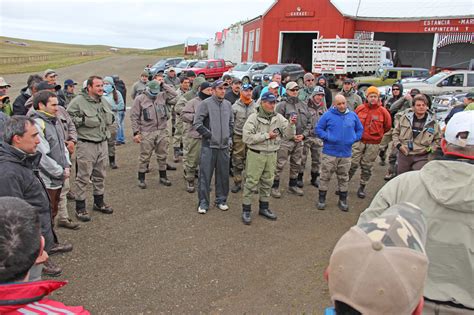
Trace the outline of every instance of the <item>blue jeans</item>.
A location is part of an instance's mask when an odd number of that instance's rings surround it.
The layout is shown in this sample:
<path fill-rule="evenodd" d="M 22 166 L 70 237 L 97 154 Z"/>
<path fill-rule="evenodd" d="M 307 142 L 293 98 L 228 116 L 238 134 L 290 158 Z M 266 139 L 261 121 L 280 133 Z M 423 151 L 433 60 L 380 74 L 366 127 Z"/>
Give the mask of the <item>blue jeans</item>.
<path fill-rule="evenodd" d="M 124 129 L 124 125 L 125 111 L 118 111 L 116 115 L 116 119 L 118 123 L 118 127 L 117 131 L 116 142 L 118 142 L 124 144 L 125 142 Z"/>

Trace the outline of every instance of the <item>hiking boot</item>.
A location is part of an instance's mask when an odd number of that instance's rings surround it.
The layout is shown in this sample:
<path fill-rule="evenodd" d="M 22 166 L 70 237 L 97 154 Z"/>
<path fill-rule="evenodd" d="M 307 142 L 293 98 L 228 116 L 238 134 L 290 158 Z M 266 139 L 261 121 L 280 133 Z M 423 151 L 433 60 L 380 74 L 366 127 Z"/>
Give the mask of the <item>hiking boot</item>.
<path fill-rule="evenodd" d="M 271 192 L 271 196 L 275 198 L 281 198 L 281 193 L 279 189 L 280 188 L 272 188 Z"/>
<path fill-rule="evenodd" d="M 241 184 L 242 183 L 234 183 L 234 185 L 231 189 L 232 194 L 233 193 L 237 193 L 242 189 Z"/>
<path fill-rule="evenodd" d="M 319 187 L 319 175 L 321 175 L 317 172 L 311 172 L 311 182 L 310 180 L 311 185 L 317 188 Z"/>
<path fill-rule="evenodd" d="M 326 206 L 326 197 L 327 191 L 321 191 L 320 189 L 319 193 L 319 197 L 317 207 L 318 210 L 324 210 Z"/>
<path fill-rule="evenodd" d="M 48 255 L 52 255 L 62 253 L 71 252 L 73 249 L 73 245 L 69 243 L 59 244 L 60 243 L 55 243 L 53 247 L 47 251 Z"/>
<path fill-rule="evenodd" d="M 251 205 L 243 205 L 242 220 L 245 225 L 250 225 L 251 223 Z"/>
<path fill-rule="evenodd" d="M 195 192 L 195 188 L 194 181 L 187 181 L 186 184 L 186 191 L 189 193 L 193 193 Z"/>
<path fill-rule="evenodd" d="M 357 192 L 357 196 L 362 199 L 364 199 L 366 196 L 364 189 L 365 189 L 365 185 L 363 185 L 361 184 Z"/>
<path fill-rule="evenodd" d="M 146 173 L 138 172 L 138 178 L 139 182 L 138 187 L 142 189 L 146 189 L 147 187 L 147 186 L 145 182 Z"/>
<path fill-rule="evenodd" d="M 289 187 L 288 191 L 291 193 L 295 194 L 299 196 L 304 196 L 304 194 L 303 190 L 299 187 L 297 185 L 297 179 L 290 179 L 289 182 Z"/>
<path fill-rule="evenodd" d="M 304 183 L 303 176 L 304 178 L 304 173 L 299 173 L 297 178 L 296 185 L 297 187 L 302 188 L 304 187 Z"/>
<path fill-rule="evenodd" d="M 85 200 L 76 200 L 76 208 L 75 210 L 77 219 L 83 222 L 91 221 L 91 218 L 89 214 L 86 209 L 86 207 Z"/>
<path fill-rule="evenodd" d="M 105 214 L 112 214 L 113 212 L 113 211 L 112 207 L 104 203 L 104 196 L 102 195 L 93 195 L 94 199 L 93 210 L 101 212 Z"/>
<path fill-rule="evenodd" d="M 259 203 L 259 215 L 260 215 L 270 220 L 277 220 L 277 216 L 269 209 L 269 202 L 265 202 L 261 201 Z"/>
<path fill-rule="evenodd" d="M 58 226 L 64 228 L 70 229 L 72 230 L 76 230 L 80 229 L 80 224 L 76 223 L 69 219 L 61 219 L 63 220 L 58 220 Z"/>
<path fill-rule="evenodd" d="M 159 182 L 162 184 L 166 186 L 170 186 L 172 185 L 171 181 L 169 181 L 167 177 L 166 170 L 164 171 L 159 171 L 159 177 L 160 175 Z"/>
<path fill-rule="evenodd" d="M 52 277 L 59 277 L 62 273 L 62 269 L 57 265 L 50 260 L 48 259 L 43 265 L 42 271 L 42 275 Z"/>
<path fill-rule="evenodd" d="M 118 169 L 118 165 L 117 167 L 115 160 L 115 156 L 109 156 L 109 164 L 112 170 L 113 169 Z"/>
<path fill-rule="evenodd" d="M 349 207 L 347 203 L 347 191 L 345 192 L 340 192 L 338 204 L 339 209 L 342 211 L 347 212 L 349 209 Z"/>

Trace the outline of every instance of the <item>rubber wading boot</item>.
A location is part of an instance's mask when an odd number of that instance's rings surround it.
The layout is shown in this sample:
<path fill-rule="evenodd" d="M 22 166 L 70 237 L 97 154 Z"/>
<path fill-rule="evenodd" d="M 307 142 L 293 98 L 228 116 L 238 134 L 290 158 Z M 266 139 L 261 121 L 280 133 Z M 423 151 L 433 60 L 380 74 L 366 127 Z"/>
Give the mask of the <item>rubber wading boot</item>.
<path fill-rule="evenodd" d="M 345 192 L 340 192 L 339 197 L 338 206 L 341 211 L 347 212 L 349 209 L 349 207 L 347 203 L 347 197 L 348 193 L 347 191 Z"/>
<path fill-rule="evenodd" d="M 117 169 L 119 167 L 116 164 L 115 160 L 115 156 L 109 156 L 109 164 L 112 170 L 113 169 Z"/>
<path fill-rule="evenodd" d="M 271 194 L 272 197 L 277 198 L 281 198 L 281 193 L 279 189 L 280 180 L 274 180 L 272 187 Z"/>
<path fill-rule="evenodd" d="M 289 182 L 289 187 L 288 191 L 291 193 L 295 194 L 299 196 L 304 196 L 304 194 L 303 190 L 299 187 L 297 185 L 297 179 L 290 179 Z"/>
<path fill-rule="evenodd" d="M 319 187 L 319 178 L 320 174 L 317 172 L 311 172 L 311 185 L 312 185 L 317 188 Z"/>
<path fill-rule="evenodd" d="M 245 225 L 250 225 L 251 223 L 251 205 L 242 205 L 243 209 L 242 216 L 242 220 Z"/>
<path fill-rule="evenodd" d="M 160 169 L 159 174 L 160 178 L 159 181 L 160 183 L 166 186 L 170 186 L 172 185 L 171 181 L 169 181 L 167 177 L 166 170 L 162 171 Z"/>
<path fill-rule="evenodd" d="M 139 172 L 138 175 L 139 184 L 137 185 L 142 189 L 146 189 L 147 187 L 145 181 L 146 173 Z"/>
<path fill-rule="evenodd" d="M 327 191 L 321 191 L 320 189 L 319 193 L 319 197 L 317 207 L 318 210 L 324 210 L 326 206 L 326 197 Z"/>
<path fill-rule="evenodd" d="M 105 214 L 112 214 L 113 212 L 113 211 L 112 207 L 104 203 L 104 195 L 93 195 L 94 199 L 93 210 L 101 212 Z"/>
<path fill-rule="evenodd" d="M 277 216 L 269 209 L 269 202 L 259 201 L 259 215 L 260 215 L 270 220 L 277 220 Z"/>
<path fill-rule="evenodd" d="M 299 188 L 303 188 L 304 187 L 304 183 L 303 176 L 304 178 L 304 173 L 299 173 L 297 178 L 297 182 L 296 184 Z"/>
<path fill-rule="evenodd" d="M 365 189 L 365 185 L 363 185 L 361 184 L 357 192 L 357 196 L 362 199 L 364 199 L 366 196 L 366 194 L 364 190 Z"/>

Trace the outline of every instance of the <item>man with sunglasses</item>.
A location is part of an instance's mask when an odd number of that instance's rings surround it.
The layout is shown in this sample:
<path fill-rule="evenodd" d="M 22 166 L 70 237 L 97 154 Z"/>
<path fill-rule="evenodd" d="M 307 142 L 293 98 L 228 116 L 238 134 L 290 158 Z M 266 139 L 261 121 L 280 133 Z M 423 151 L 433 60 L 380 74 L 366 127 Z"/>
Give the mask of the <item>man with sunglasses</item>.
<path fill-rule="evenodd" d="M 353 80 L 349 78 L 346 78 L 343 82 L 343 86 L 342 90 L 337 94 L 342 95 L 346 98 L 347 104 L 347 108 L 352 111 L 354 111 L 356 107 L 362 104 L 363 102 L 361 98 L 355 91 L 353 88 Z"/>
<path fill-rule="evenodd" d="M 297 184 L 298 175 L 302 162 L 302 158 L 304 146 L 304 139 L 308 136 L 311 129 L 312 118 L 307 105 L 298 99 L 299 88 L 297 83 L 292 81 L 286 85 L 286 95 L 281 102 L 277 104 L 276 112 L 279 113 L 289 120 L 294 120 L 296 116 L 296 134 L 293 139 L 283 140 L 277 155 L 277 165 L 271 193 L 274 198 L 281 198 L 281 193 L 279 189 L 281 172 L 290 157 L 290 166 L 289 187 L 288 191 L 299 196 L 303 196 L 304 192 Z"/>
<path fill-rule="evenodd" d="M 233 175 L 234 185 L 231 190 L 233 194 L 241 191 L 242 175 L 245 165 L 247 150 L 246 146 L 242 139 L 243 126 L 251 114 L 256 111 L 256 105 L 252 98 L 252 92 L 253 88 L 251 84 L 244 84 L 240 93 L 240 98 L 232 105 L 232 109 L 234 117 L 234 127 L 233 138 L 232 155 Z"/>
<path fill-rule="evenodd" d="M 310 98 L 315 88 L 315 79 L 313 74 L 309 72 L 305 74 L 303 78 L 304 82 L 304 87 L 299 91 L 298 98 L 302 101 L 306 103 Z"/>
<path fill-rule="evenodd" d="M 227 84 L 221 80 L 217 80 L 212 85 L 213 91 L 213 95 L 203 101 L 198 108 L 194 118 L 193 126 L 202 137 L 202 141 L 200 161 L 199 184 L 199 197 L 198 213 L 204 214 L 208 211 L 210 204 L 210 186 L 213 173 L 215 172 L 215 190 L 216 198 L 215 203 L 216 207 L 223 211 L 228 210 L 227 200 L 229 189 L 229 167 L 230 161 L 229 148 L 232 147 L 232 136 L 234 121 L 234 116 L 232 112 L 232 106 L 229 101 L 224 98 L 226 92 Z"/>

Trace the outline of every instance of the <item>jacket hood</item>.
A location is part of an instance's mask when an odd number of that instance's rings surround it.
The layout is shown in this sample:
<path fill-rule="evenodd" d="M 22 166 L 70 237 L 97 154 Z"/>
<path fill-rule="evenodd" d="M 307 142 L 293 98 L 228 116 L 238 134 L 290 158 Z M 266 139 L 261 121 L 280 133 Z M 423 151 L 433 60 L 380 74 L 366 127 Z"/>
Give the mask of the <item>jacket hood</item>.
<path fill-rule="evenodd" d="M 324 79 L 325 81 L 324 87 L 326 87 L 327 83 L 327 79 L 324 75 L 320 75 L 322 76 L 317 77 L 316 82 L 316 84 L 320 85 L 319 84 L 320 79 Z"/>
<path fill-rule="evenodd" d="M 0 143 L 0 163 L 5 162 L 11 162 L 21 164 L 25 166 L 36 166 L 39 164 L 41 157 L 41 153 L 37 152 L 33 154 L 28 154 L 17 149 L 10 145 L 6 143 Z"/>
<path fill-rule="evenodd" d="M 198 90 L 198 89 L 202 83 L 206 81 L 205 78 L 199 77 L 198 77 L 194 79 L 192 87 L 192 91 L 196 94 Z"/>
<path fill-rule="evenodd" d="M 25 282 L 21 283 L 5 284 L 0 285 L 0 296 L 2 296 L 2 304 L 0 307 L 0 313 L 9 312 L 19 309 L 26 305 L 26 304 L 36 302 L 41 300 L 52 292 L 62 287 L 68 282 L 51 280 L 44 280 L 46 281 Z"/>
<path fill-rule="evenodd" d="M 431 197 L 439 203 L 451 210 L 463 212 L 474 213 L 474 196 L 472 192 L 472 183 L 474 183 L 474 165 L 460 160 L 438 160 L 427 163 L 420 171 L 421 180 Z"/>
<path fill-rule="evenodd" d="M 400 96 L 404 95 L 403 94 L 403 85 L 400 83 L 394 83 L 393 85 L 392 83 L 392 88 L 394 87 L 398 87 L 400 90 Z"/>
<path fill-rule="evenodd" d="M 110 84 L 114 87 L 115 87 L 115 83 L 113 78 L 109 76 L 107 76 L 102 80 Z"/>

